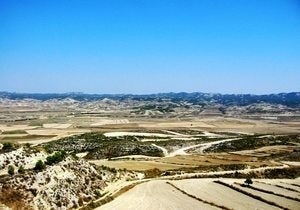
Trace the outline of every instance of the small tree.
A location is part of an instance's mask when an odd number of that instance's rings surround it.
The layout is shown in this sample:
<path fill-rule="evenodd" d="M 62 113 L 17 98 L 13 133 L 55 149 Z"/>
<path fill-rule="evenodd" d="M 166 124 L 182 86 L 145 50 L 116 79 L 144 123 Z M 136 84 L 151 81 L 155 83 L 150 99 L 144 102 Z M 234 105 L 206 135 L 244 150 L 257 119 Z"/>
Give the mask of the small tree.
<path fill-rule="evenodd" d="M 18 168 L 18 173 L 23 174 L 24 174 L 25 170 L 23 165 L 19 165 L 21 166 Z"/>
<path fill-rule="evenodd" d="M 14 149 L 14 145 L 13 144 L 9 142 L 4 142 L 6 143 L 3 143 L 2 151 L 7 152 L 9 152 L 13 150 Z"/>
<path fill-rule="evenodd" d="M 252 182 L 251 178 L 247 178 L 244 183 L 248 185 L 249 187 L 251 183 L 252 184 L 253 184 L 253 180 Z"/>
<path fill-rule="evenodd" d="M 15 168 L 11 165 L 9 165 L 8 168 L 8 174 L 12 176 L 12 174 L 13 176 L 15 172 Z"/>
<path fill-rule="evenodd" d="M 60 162 L 63 161 L 66 156 L 66 152 L 64 151 L 60 151 L 56 152 L 52 155 L 47 157 L 46 160 L 45 164 L 46 163 L 48 165 L 52 165 Z"/>
<path fill-rule="evenodd" d="M 40 161 L 37 161 L 34 169 L 35 170 L 41 171 L 42 170 L 45 168 L 45 164 L 42 160 L 38 160 Z"/>

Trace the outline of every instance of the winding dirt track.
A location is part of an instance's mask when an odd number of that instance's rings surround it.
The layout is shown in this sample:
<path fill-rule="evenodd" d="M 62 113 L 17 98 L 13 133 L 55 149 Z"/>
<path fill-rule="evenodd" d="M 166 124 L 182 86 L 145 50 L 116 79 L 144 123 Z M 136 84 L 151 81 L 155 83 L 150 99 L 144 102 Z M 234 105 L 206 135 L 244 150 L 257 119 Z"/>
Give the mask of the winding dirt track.
<path fill-rule="evenodd" d="M 219 144 L 225 142 L 232 141 L 240 139 L 241 138 L 233 138 L 229 139 L 225 139 L 217 141 L 205 143 L 194 145 L 182 148 L 175 151 L 171 153 L 167 154 L 167 157 L 173 157 L 177 155 L 189 155 L 186 152 L 186 151 L 194 148 L 199 148 L 200 146 L 200 153 L 203 153 L 204 150 L 212 146 L 213 145 Z"/>

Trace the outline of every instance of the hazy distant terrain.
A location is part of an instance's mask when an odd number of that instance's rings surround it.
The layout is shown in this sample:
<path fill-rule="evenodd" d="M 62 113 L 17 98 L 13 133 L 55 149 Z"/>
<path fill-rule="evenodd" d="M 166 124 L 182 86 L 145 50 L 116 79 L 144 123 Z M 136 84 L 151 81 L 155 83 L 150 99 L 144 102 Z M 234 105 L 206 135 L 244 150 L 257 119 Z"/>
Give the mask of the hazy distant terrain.
<path fill-rule="evenodd" d="M 300 93 L 298 92 L 285 93 L 273 94 L 259 95 L 249 94 L 225 94 L 203 93 L 200 92 L 188 93 L 183 92 L 179 93 L 169 93 L 147 94 L 143 95 L 125 94 L 95 94 L 73 93 L 52 94 L 43 93 L 45 94 L 33 93 L 22 93 L 0 92 L 0 98 L 11 99 L 15 100 L 28 99 L 32 99 L 44 101 L 54 99 L 65 99 L 69 98 L 74 100 L 83 101 L 90 101 L 106 99 L 104 98 L 121 101 L 132 99 L 131 100 L 145 101 L 162 100 L 167 100 L 173 102 L 186 102 L 203 105 L 208 104 L 234 105 L 241 106 L 249 105 L 255 103 L 265 103 L 281 105 L 285 105 L 289 107 L 300 107 Z"/>
<path fill-rule="evenodd" d="M 300 203 L 300 180 L 300 93 L 287 93 L 267 95 L 230 95 L 195 93 L 174 93 L 143 95 L 97 95 L 77 93 L 59 94 L 25 94 L 0 92 L 0 204 L 0 208 L 28 209 L 156 209 L 161 207 L 165 209 L 240 209 L 247 204 L 247 208 L 280 209 L 297 209 Z M 243 182 L 248 178 L 253 182 L 249 184 Z"/>

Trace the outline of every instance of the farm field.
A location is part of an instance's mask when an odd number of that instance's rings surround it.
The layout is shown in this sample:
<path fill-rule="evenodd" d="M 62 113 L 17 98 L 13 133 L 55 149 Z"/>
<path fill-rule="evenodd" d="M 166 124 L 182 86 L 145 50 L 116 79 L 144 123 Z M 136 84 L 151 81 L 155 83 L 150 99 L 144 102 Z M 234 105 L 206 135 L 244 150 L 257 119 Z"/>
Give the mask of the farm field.
<path fill-rule="evenodd" d="M 230 180 L 220 180 L 243 191 L 259 197 L 263 199 L 273 203 L 282 208 L 297 210 L 298 209 L 300 204 L 299 193 L 294 193 L 296 192 L 290 190 L 290 189 L 283 190 L 283 189 L 277 187 L 275 184 L 279 182 L 272 182 L 274 183 L 270 185 L 262 184 L 257 184 L 255 181 L 251 186 L 251 188 L 242 186 L 241 187 L 242 181 L 240 180 L 228 179 Z M 295 184 L 299 184 L 299 179 L 296 179 L 294 183 Z M 263 190 L 265 191 L 260 191 Z"/>
<path fill-rule="evenodd" d="M 213 210 L 218 208 L 198 201 L 176 190 L 172 186 L 168 185 L 165 181 L 151 181 L 138 185 L 126 193 L 111 202 L 96 209 L 98 210 L 119 209 L 131 209 L 136 210 L 143 209 L 147 210 L 158 209 L 178 210 L 183 209 L 189 209 L 193 210 L 200 209 L 204 209 Z"/>
<path fill-rule="evenodd" d="M 285 108 L 289 111 L 293 111 L 295 115 L 282 115 L 265 119 L 259 114 L 252 115 L 245 114 L 248 108 L 242 107 L 232 113 L 228 106 L 228 115 L 203 115 L 197 111 L 199 105 L 179 106 L 172 111 L 160 107 L 156 110 L 147 110 L 156 107 L 146 105 L 149 101 L 117 101 L 105 99 L 98 101 L 77 101 L 76 100 L 38 101 L 19 100 L 18 105 L 13 101 L 0 101 L 0 201 L 6 208 L 15 210 L 21 207 L 43 209 L 151 209 L 298 209 L 300 196 L 299 182 L 300 172 L 300 125 L 296 108 Z M 248 177 L 254 182 L 248 186 L 244 183 Z M 166 102 L 167 106 L 174 106 L 174 103 Z M 154 102 L 159 106 L 165 102 Z M 286 112 L 279 107 L 280 112 Z"/>
<path fill-rule="evenodd" d="M 285 208 L 292 209 L 298 209 L 300 201 L 294 201 L 283 198 L 279 198 L 275 195 L 269 195 L 265 196 L 259 192 L 250 192 L 265 199 L 267 201 L 262 201 L 257 198 L 251 197 L 228 187 L 227 187 L 214 182 L 219 179 L 186 179 L 188 180 L 170 181 L 151 181 L 138 185 L 109 203 L 95 209 L 101 210 L 105 209 L 180 209 L 184 208 L 193 209 L 262 209 L 282 209 L 272 203 L 278 204 Z M 242 182 L 240 179 L 220 179 L 223 182 L 229 183 Z M 268 190 L 276 188 L 275 184 L 277 184 L 283 181 L 279 179 L 272 182 L 273 183 L 270 188 L 265 188 Z M 300 183 L 299 179 L 294 180 L 290 180 L 290 183 Z M 266 181 L 263 179 L 256 180 L 253 182 L 261 182 Z M 297 197 L 295 193 L 292 196 Z M 246 186 L 244 188 L 249 191 Z"/>

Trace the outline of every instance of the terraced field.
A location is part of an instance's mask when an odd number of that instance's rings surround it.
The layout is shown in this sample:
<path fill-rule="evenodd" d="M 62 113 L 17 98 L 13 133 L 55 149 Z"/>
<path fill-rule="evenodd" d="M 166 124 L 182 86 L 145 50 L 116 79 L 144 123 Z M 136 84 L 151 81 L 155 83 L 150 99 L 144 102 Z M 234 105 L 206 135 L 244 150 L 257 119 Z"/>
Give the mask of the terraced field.
<path fill-rule="evenodd" d="M 244 193 L 248 193 L 248 194 L 257 196 L 262 199 L 271 203 L 275 206 L 279 207 L 283 209 L 288 209 L 295 210 L 299 209 L 300 204 L 299 193 L 295 193 L 290 191 L 290 190 L 284 190 L 280 188 L 276 187 L 275 182 L 271 185 L 263 184 L 255 182 L 250 186 L 242 186 L 243 182 L 240 180 L 231 179 L 227 179 L 225 180 L 221 180 L 221 182 L 228 184 L 239 190 Z M 294 182 L 298 183 L 300 182 L 298 179 Z M 289 193 L 285 192 L 289 191 Z"/>
<path fill-rule="evenodd" d="M 186 179 L 188 180 L 170 181 L 164 181 L 160 180 L 152 181 L 138 185 L 124 194 L 118 197 L 113 201 L 98 208 L 98 210 L 113 209 L 234 209 L 238 210 L 243 209 L 288 209 L 295 210 L 299 209 L 300 201 L 296 200 L 299 198 L 299 193 L 287 188 L 282 191 L 275 185 L 282 183 L 293 186 L 299 185 L 296 190 L 300 190 L 300 179 L 289 180 L 289 182 L 280 179 L 271 181 L 264 179 L 254 180 L 253 187 L 263 188 L 264 189 L 279 194 L 264 193 L 260 191 L 241 186 L 235 183 L 242 184 L 244 180 L 240 179 Z M 227 186 L 215 182 L 220 181 L 229 185 Z M 234 185 L 237 189 L 228 186 Z M 264 182 L 269 182 L 269 184 L 261 184 Z M 288 196 L 289 198 L 282 196 Z"/>
<path fill-rule="evenodd" d="M 142 209 L 147 210 L 160 209 L 173 210 L 192 209 L 190 210 L 205 209 L 212 210 L 220 208 L 201 202 L 200 202 L 182 193 L 164 181 L 151 181 L 146 183 L 140 184 L 111 202 L 96 209 L 99 210 L 109 210 L 113 209 L 126 210 L 130 209 L 133 210 L 138 210 Z"/>

